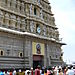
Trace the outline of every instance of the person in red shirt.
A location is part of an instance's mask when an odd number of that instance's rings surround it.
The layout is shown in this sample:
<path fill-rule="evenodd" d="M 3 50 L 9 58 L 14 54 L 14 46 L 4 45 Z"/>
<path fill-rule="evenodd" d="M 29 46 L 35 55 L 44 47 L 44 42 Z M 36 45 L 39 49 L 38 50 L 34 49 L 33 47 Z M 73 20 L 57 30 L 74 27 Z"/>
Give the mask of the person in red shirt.
<path fill-rule="evenodd" d="M 36 70 L 35 68 L 35 75 L 40 75 L 40 66 L 38 65 Z"/>
<path fill-rule="evenodd" d="M 12 70 L 10 70 L 9 75 L 12 75 Z"/>

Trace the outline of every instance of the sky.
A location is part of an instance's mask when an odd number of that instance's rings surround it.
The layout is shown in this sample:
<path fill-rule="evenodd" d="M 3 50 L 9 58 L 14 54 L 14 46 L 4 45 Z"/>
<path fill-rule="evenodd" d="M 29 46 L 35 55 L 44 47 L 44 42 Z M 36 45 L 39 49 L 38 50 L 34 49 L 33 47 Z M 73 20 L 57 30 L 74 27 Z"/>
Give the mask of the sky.
<path fill-rule="evenodd" d="M 63 58 L 64 61 L 68 63 L 74 62 L 75 60 L 75 39 L 74 41 L 75 37 L 75 20 L 74 22 L 75 18 L 75 0 L 49 0 L 50 2 L 51 8 L 53 9 L 51 9 L 53 13 L 55 18 L 55 22 L 58 28 L 60 34 L 60 38 L 63 38 L 62 41 L 63 42 L 67 44 L 68 45 L 62 46 L 62 48 L 64 53 Z"/>

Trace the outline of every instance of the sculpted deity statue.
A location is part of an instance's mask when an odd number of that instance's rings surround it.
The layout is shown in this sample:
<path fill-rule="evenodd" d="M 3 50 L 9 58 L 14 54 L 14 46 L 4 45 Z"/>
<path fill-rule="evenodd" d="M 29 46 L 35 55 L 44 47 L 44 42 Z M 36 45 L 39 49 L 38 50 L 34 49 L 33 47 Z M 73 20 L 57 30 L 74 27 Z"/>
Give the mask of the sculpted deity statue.
<path fill-rule="evenodd" d="M 30 28 L 31 32 L 34 32 L 34 22 L 32 20 L 30 23 Z"/>
<path fill-rule="evenodd" d="M 24 26 L 25 24 L 25 19 L 24 17 L 21 21 Z"/>
<path fill-rule="evenodd" d="M 17 22 L 20 23 L 21 23 L 21 20 L 19 16 L 17 18 Z"/>
<path fill-rule="evenodd" d="M 44 26 L 43 29 L 43 34 L 46 35 L 46 26 Z"/>
<path fill-rule="evenodd" d="M 11 26 L 15 26 L 16 22 L 16 16 L 13 14 L 10 15 L 10 20 Z"/>
<path fill-rule="evenodd" d="M 30 6 L 30 14 L 32 14 L 32 3 Z"/>
<path fill-rule="evenodd" d="M 21 11 L 24 15 L 24 2 L 22 2 L 21 5 Z"/>
<path fill-rule="evenodd" d="M 40 15 L 41 19 L 43 19 L 42 8 L 40 11 Z"/>
<path fill-rule="evenodd" d="M 7 12 L 5 15 L 6 20 L 7 19 L 9 19 L 9 14 Z"/>
<path fill-rule="evenodd" d="M 5 15 L 5 24 L 8 25 L 9 25 L 9 14 L 7 12 Z"/>

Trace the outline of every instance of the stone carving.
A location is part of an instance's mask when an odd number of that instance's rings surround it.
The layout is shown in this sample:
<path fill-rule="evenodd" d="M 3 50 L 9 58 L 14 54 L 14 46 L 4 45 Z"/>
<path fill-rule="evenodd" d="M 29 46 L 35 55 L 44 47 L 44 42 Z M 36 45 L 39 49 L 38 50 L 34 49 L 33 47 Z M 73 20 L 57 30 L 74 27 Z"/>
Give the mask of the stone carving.
<path fill-rule="evenodd" d="M 25 18 L 24 18 L 21 20 L 22 24 L 26 25 L 25 24 Z"/>
<path fill-rule="evenodd" d="M 32 13 L 32 3 L 30 6 L 30 16 Z"/>
<path fill-rule="evenodd" d="M 26 27 L 25 19 L 24 17 L 21 21 L 22 26 L 25 31 Z"/>
<path fill-rule="evenodd" d="M 0 9 L 0 16 L 3 16 L 3 13 Z"/>
<path fill-rule="evenodd" d="M 6 20 L 7 19 L 9 19 L 9 14 L 7 12 L 5 15 Z"/>
<path fill-rule="evenodd" d="M 21 13 L 24 14 L 24 2 L 22 2 L 21 5 Z"/>
<path fill-rule="evenodd" d="M 9 25 L 9 14 L 7 12 L 5 15 L 5 24 L 8 25 Z"/>
<path fill-rule="evenodd" d="M 18 28 L 20 28 L 21 20 L 19 16 L 17 18 L 17 24 Z"/>
<path fill-rule="evenodd" d="M 54 25 L 55 25 L 55 18 L 53 17 L 51 17 L 51 24 Z"/>
<path fill-rule="evenodd" d="M 50 36 L 52 39 L 53 35 L 53 30 L 54 29 L 50 28 Z"/>
<path fill-rule="evenodd" d="M 50 29 L 51 28 L 47 27 L 47 35 L 49 38 L 50 34 Z"/>
<path fill-rule="evenodd" d="M 18 15 L 17 19 L 17 23 L 18 21 L 20 24 L 21 20 L 20 22 L 20 17 Z"/>
<path fill-rule="evenodd" d="M 46 33 L 46 26 L 43 26 L 43 34 L 45 37 Z"/>
<path fill-rule="evenodd" d="M 9 0 L 7 1 L 7 5 L 8 9 L 10 9 L 10 5 L 11 1 Z"/>
<path fill-rule="evenodd" d="M 5 0 L 1 0 L 1 6 L 4 7 L 5 5 Z"/>
<path fill-rule="evenodd" d="M 30 31 L 33 32 L 34 32 L 34 22 L 32 20 L 30 23 Z"/>
<path fill-rule="evenodd" d="M 16 22 L 16 16 L 12 14 L 10 17 L 11 21 L 11 25 L 10 23 L 11 26 L 15 26 Z"/>
<path fill-rule="evenodd" d="M 20 10 L 20 1 L 17 1 L 17 11 L 19 14 Z"/>
<path fill-rule="evenodd" d="M 14 11 L 16 7 L 16 0 L 12 0 L 11 3 L 11 9 Z"/>
<path fill-rule="evenodd" d="M 55 31 L 55 39 L 58 40 L 59 40 L 59 33 L 56 29 Z"/>

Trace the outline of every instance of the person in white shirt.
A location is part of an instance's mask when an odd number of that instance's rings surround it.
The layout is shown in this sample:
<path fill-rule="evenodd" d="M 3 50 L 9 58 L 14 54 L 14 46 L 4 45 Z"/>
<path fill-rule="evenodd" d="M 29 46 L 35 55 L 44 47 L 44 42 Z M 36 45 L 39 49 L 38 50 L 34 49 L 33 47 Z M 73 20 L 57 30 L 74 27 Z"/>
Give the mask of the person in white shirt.
<path fill-rule="evenodd" d="M 13 73 L 13 75 L 16 75 L 16 70 L 14 70 Z"/>
<path fill-rule="evenodd" d="M 69 66 L 68 68 L 68 72 L 67 70 L 66 75 L 74 75 L 74 72 L 71 66 Z"/>
<path fill-rule="evenodd" d="M 26 70 L 25 73 L 25 75 L 31 75 L 31 71 L 30 70 Z"/>

